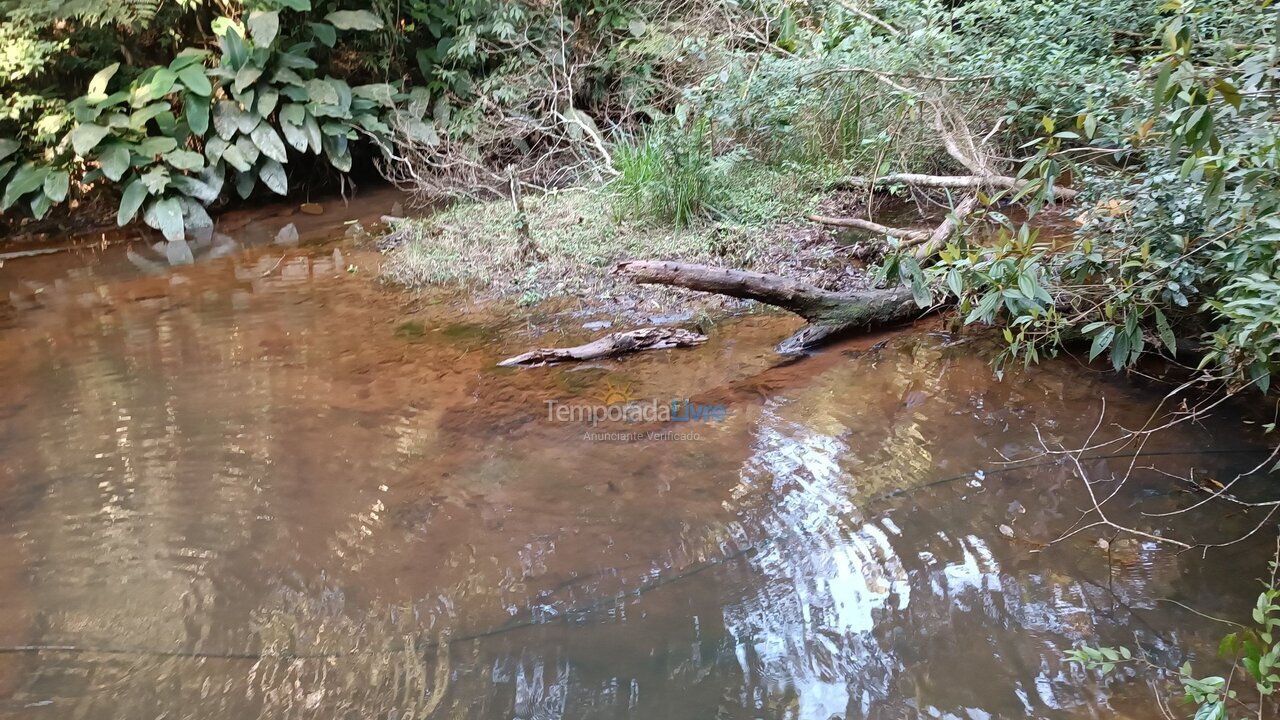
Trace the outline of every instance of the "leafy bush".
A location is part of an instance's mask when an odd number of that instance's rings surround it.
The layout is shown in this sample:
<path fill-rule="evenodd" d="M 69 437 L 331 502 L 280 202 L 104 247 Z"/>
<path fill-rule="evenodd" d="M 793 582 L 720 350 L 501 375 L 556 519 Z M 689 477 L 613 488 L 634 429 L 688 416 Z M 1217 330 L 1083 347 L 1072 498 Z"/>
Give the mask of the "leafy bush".
<path fill-rule="evenodd" d="M 340 31 L 369 31 L 381 27 L 381 20 L 366 11 L 334 11 L 322 21 L 302 23 L 307 39 L 285 45 L 280 10 L 256 10 L 245 14 L 243 22 L 220 16 L 212 22 L 219 50 L 213 54 L 197 49 L 181 50 L 168 65 L 148 67 L 127 83 L 115 82 L 122 66 L 116 62 L 98 71 L 89 82 L 86 94 L 64 104 L 70 128 L 44 158 L 22 159 L 23 144 L 13 138 L 0 141 L 0 213 L 24 201 L 37 219 L 44 216 L 52 206 L 67 199 L 70 185 L 107 181 L 122 188 L 117 220 L 123 226 L 138 216 L 172 240 L 182 239 L 188 229 L 211 226 L 205 207 L 218 200 L 228 179 L 241 197 L 248 197 L 260 183 L 276 194 L 287 195 L 289 154 L 322 156 L 336 169 L 346 173 L 352 166 L 350 143 L 364 135 L 384 139 L 389 133 L 388 118 L 408 97 L 387 83 L 352 86 L 340 78 L 318 75 L 317 51 L 334 47 Z M 288 0 L 287 7 L 297 12 L 310 10 L 309 0 Z"/>

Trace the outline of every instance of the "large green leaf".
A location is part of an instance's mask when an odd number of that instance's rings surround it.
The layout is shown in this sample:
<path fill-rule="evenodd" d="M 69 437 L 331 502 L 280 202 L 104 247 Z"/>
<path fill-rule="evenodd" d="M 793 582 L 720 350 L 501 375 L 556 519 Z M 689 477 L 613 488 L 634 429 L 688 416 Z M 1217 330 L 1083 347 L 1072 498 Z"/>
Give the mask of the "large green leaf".
<path fill-rule="evenodd" d="M 44 181 L 50 170 L 47 166 L 38 166 L 32 163 L 26 163 L 17 170 L 7 186 L 0 201 L 0 212 L 7 210 L 23 196 L 43 186 Z"/>
<path fill-rule="evenodd" d="M 327 105 L 336 106 L 339 102 L 339 95 L 337 90 L 330 82 L 316 78 L 307 81 L 305 87 L 310 97 L 311 101 L 319 105 Z"/>
<path fill-rule="evenodd" d="M 162 136 L 153 136 L 145 139 L 137 144 L 137 152 L 145 158 L 154 158 L 165 154 L 174 150 L 177 146 L 177 142 L 174 138 Z"/>
<path fill-rule="evenodd" d="M 45 177 L 42 184 L 43 190 L 43 194 L 49 198 L 53 203 L 59 203 L 65 200 L 68 193 L 70 176 L 68 172 L 64 170 L 52 170 Z"/>
<path fill-rule="evenodd" d="M 332 166 L 342 172 L 349 172 L 352 167 L 352 158 L 349 151 L 348 142 L 346 136 L 325 136 L 324 141 L 324 150 Z"/>
<path fill-rule="evenodd" d="M 237 127 L 241 134 L 247 134 L 257 127 L 262 118 L 258 113 L 250 111 L 244 111 L 238 118 Z"/>
<path fill-rule="evenodd" d="M 242 157 L 251 165 L 256 163 L 261 153 L 259 149 L 249 136 L 241 136 L 237 138 L 234 146 L 238 149 Z"/>
<path fill-rule="evenodd" d="M 252 86 L 264 72 L 264 68 L 253 64 L 246 63 L 237 72 L 233 86 L 233 89 L 237 92 L 242 92 Z"/>
<path fill-rule="evenodd" d="M 279 85 L 288 84 L 300 86 L 305 84 L 304 79 L 294 70 L 284 67 L 280 67 L 274 72 L 271 78 L 271 82 L 275 85 Z"/>
<path fill-rule="evenodd" d="M 295 102 L 305 103 L 310 101 L 310 97 L 305 87 L 297 85 L 285 85 L 279 87 L 280 94 Z"/>
<path fill-rule="evenodd" d="M 169 184 L 170 175 L 167 169 L 162 166 L 153 166 L 150 170 L 141 176 L 141 180 L 149 192 L 154 195 L 160 195 Z"/>
<path fill-rule="evenodd" d="M 275 11 L 262 11 L 258 10 L 250 13 L 246 23 L 250 36 L 256 45 L 264 47 L 272 44 L 279 31 L 279 13 Z"/>
<path fill-rule="evenodd" d="M 222 173 L 216 168 L 209 168 L 196 176 L 180 175 L 172 178 L 171 186 L 184 195 L 205 204 L 214 203 L 220 196 L 223 183 Z"/>
<path fill-rule="evenodd" d="M 186 197 L 178 198 L 184 221 L 185 226 L 188 230 L 213 227 L 214 223 L 201 203 Z"/>
<path fill-rule="evenodd" d="M 232 145 L 225 148 L 221 155 L 221 159 L 240 172 L 247 172 L 252 166 L 250 162 L 246 159 L 237 146 Z"/>
<path fill-rule="evenodd" d="M 213 124 L 218 137 L 229 142 L 234 137 L 238 129 L 239 119 L 242 112 L 238 104 L 229 100 L 221 100 L 213 106 Z"/>
<path fill-rule="evenodd" d="M 71 131 L 70 138 L 74 152 L 79 156 L 85 156 L 95 148 L 110 132 L 110 128 L 95 124 L 81 124 Z"/>
<path fill-rule="evenodd" d="M 124 144 L 117 143 L 109 146 L 99 154 L 99 163 L 105 177 L 114 182 L 119 181 L 130 166 L 130 154 L 129 147 Z"/>
<path fill-rule="evenodd" d="M 282 163 L 287 162 L 287 154 L 284 145 L 279 136 L 269 123 L 264 122 L 252 131 L 251 136 L 254 143 L 262 152 L 267 157 Z"/>
<path fill-rule="evenodd" d="M 37 220 L 42 219 L 55 202 L 46 194 L 42 192 L 35 195 L 30 202 L 30 208 L 33 215 Z"/>
<path fill-rule="evenodd" d="M 351 88 L 351 92 L 355 96 L 369 99 L 382 106 L 391 107 L 395 104 L 394 98 L 396 93 L 395 87 L 387 83 L 375 83 L 371 84 L 362 85 Z"/>
<path fill-rule="evenodd" d="M 169 104 L 166 102 L 154 102 L 132 113 L 129 117 L 129 127 L 134 130 L 143 130 L 147 122 L 169 109 Z"/>
<path fill-rule="evenodd" d="M 294 52 L 286 51 L 277 54 L 277 62 L 281 68 L 314 70 L 318 67 L 317 63 L 304 54 L 299 54 Z"/>
<path fill-rule="evenodd" d="M 21 146 L 20 142 L 14 139 L 8 138 L 0 138 L 0 160 L 4 160 L 19 150 Z"/>
<path fill-rule="evenodd" d="M 110 80 L 119 69 L 120 64 L 117 62 L 106 67 L 97 72 L 90 81 L 85 99 L 91 104 L 95 104 L 101 102 L 107 98 L 106 89 Z"/>
<path fill-rule="evenodd" d="M 207 133 L 210 117 L 210 106 L 208 98 L 188 93 L 184 100 L 184 117 L 192 133 L 202 137 Z"/>
<path fill-rule="evenodd" d="M 195 64 L 181 69 L 177 74 L 178 80 L 191 92 L 204 97 L 212 96 L 212 85 L 204 70 L 203 65 Z"/>
<path fill-rule="evenodd" d="M 259 177 L 268 188 L 279 195 L 287 195 L 288 189 L 288 183 L 286 173 L 282 164 L 274 160 L 268 159 L 259 169 Z"/>
<path fill-rule="evenodd" d="M 204 150 L 205 156 L 211 165 L 217 163 L 222 157 L 228 146 L 227 141 L 216 135 L 206 140 Z"/>
<path fill-rule="evenodd" d="M 382 29 L 383 23 L 379 17 L 366 10 L 345 10 L 329 13 L 324 20 L 338 29 L 345 30 L 374 31 Z"/>
<path fill-rule="evenodd" d="M 306 116 L 303 127 L 307 137 L 312 153 L 319 154 L 322 150 L 322 144 L 323 136 L 318 123 L 314 116 L 308 113 Z"/>
<path fill-rule="evenodd" d="M 204 157 L 199 153 L 184 149 L 176 149 L 162 156 L 166 163 L 171 167 L 178 170 L 193 171 L 198 170 L 204 167 Z"/>
<path fill-rule="evenodd" d="M 279 100 L 279 93 L 275 88 L 267 87 L 262 89 L 258 96 L 256 110 L 261 116 L 266 117 L 270 115 L 276 108 Z"/>
<path fill-rule="evenodd" d="M 237 26 L 230 23 L 218 39 L 222 53 L 223 63 L 233 71 L 238 71 L 245 63 L 248 58 L 248 51 Z"/>
<path fill-rule="evenodd" d="M 290 124 L 299 127 L 301 127 L 305 119 L 305 107 L 300 104 L 288 103 L 281 108 L 279 116 L 282 124 Z"/>
<path fill-rule="evenodd" d="M 337 36 L 334 26 L 326 23 L 309 23 L 314 38 L 327 47 L 333 48 L 336 43 Z"/>
<path fill-rule="evenodd" d="M 177 199 L 171 197 L 157 200 L 148 207 L 144 215 L 144 220 L 148 225 L 161 231 L 167 240 L 174 242 L 183 241 L 185 236 L 185 229 L 181 205 Z"/>
<path fill-rule="evenodd" d="M 124 188 L 117 216 L 117 224 L 122 227 L 132 221 L 147 196 L 146 188 L 140 179 L 135 179 Z"/>
<path fill-rule="evenodd" d="M 241 198 L 246 199 L 251 195 L 253 190 L 256 185 L 256 176 L 249 172 L 242 172 L 237 175 L 235 185 L 237 193 Z"/>
<path fill-rule="evenodd" d="M 178 77 L 176 73 L 166 67 L 164 68 L 159 68 L 153 76 L 147 86 L 147 96 L 152 99 L 157 99 L 166 95 L 171 92 Z"/>
<path fill-rule="evenodd" d="M 308 148 L 309 142 L 305 131 L 301 123 L 295 124 L 282 119 L 281 126 L 281 130 L 285 141 L 296 150 L 300 152 L 306 152 Z"/>
<path fill-rule="evenodd" d="M 184 48 L 169 64 L 169 69 L 176 73 L 181 77 L 181 71 L 188 67 L 198 64 L 202 64 L 209 52 L 196 48 Z"/>

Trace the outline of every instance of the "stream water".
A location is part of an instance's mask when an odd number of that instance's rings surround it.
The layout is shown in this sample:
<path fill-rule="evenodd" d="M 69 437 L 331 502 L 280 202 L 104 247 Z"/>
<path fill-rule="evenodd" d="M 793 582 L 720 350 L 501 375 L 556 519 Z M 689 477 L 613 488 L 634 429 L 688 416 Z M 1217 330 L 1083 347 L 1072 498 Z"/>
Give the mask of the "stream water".
<path fill-rule="evenodd" d="M 806 718 L 1161 717 L 1147 683 L 1123 671 L 1106 682 L 1063 661 L 1075 643 L 1127 645 L 1172 668 L 1189 659 L 1210 669 L 1222 627 L 1177 605 L 1228 618 L 1247 618 L 1274 534 L 1267 533 L 1208 555 L 1122 537 L 1104 551 L 1094 530 L 1048 545 L 1078 523 L 1089 502 L 1079 477 L 1041 452 L 1042 443 L 1082 446 L 1106 405 L 1102 434 L 1145 423 L 1160 395 L 1065 359 L 996 380 L 975 342 L 923 331 L 862 339 L 784 363 L 771 350 L 797 323 L 784 315 L 747 315 L 715 326 L 705 347 L 533 370 L 498 369 L 495 361 L 538 344 L 594 335 L 562 317 L 559 333 L 536 335 L 520 312 L 464 309 L 450 298 L 409 296 L 376 284 L 377 256 L 313 239 L 342 235 L 343 219 L 388 212 L 390 197 L 322 216 L 257 219 L 174 260 L 143 245 L 11 260 L 0 269 L 0 710 L 4 718 Z M 1208 419 L 1157 435 L 1111 503 L 1115 519 L 1209 543 L 1241 535 L 1262 518 L 1216 506 L 1167 521 L 1140 514 L 1186 507 L 1197 498 L 1166 473 L 1225 479 L 1261 459 L 1237 421 Z M 1132 460 L 1096 453 L 1083 465 L 1096 480 L 1123 475 Z M 643 416 L 591 422 L 627 406 Z"/>

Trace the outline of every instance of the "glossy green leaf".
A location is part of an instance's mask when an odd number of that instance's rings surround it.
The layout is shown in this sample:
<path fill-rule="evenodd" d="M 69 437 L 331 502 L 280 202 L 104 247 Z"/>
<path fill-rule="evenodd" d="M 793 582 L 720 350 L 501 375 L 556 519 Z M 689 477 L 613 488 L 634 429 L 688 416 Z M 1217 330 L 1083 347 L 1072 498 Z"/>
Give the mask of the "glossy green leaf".
<path fill-rule="evenodd" d="M 20 199 L 27 194 L 42 187 L 45 179 L 51 169 L 45 166 L 38 166 L 32 163 L 28 163 L 19 167 L 6 187 L 0 202 L 0 211 L 7 210 Z"/>
<path fill-rule="evenodd" d="M 168 185 L 170 176 L 168 170 L 161 166 L 154 166 L 140 178 L 144 185 L 151 194 L 157 195 L 163 192 Z"/>
<path fill-rule="evenodd" d="M 263 117 L 269 116 L 276 108 L 280 97 L 279 93 L 275 88 L 267 87 L 260 92 L 257 99 L 256 112 Z"/>
<path fill-rule="evenodd" d="M 337 35 L 334 26 L 326 23 L 309 23 L 314 38 L 327 47 L 333 48 L 336 43 Z"/>
<path fill-rule="evenodd" d="M 288 184 L 286 172 L 282 164 L 269 158 L 259 169 L 259 177 L 268 188 L 279 195 L 287 195 L 288 191 Z"/>
<path fill-rule="evenodd" d="M 176 149 L 163 156 L 164 161 L 171 167 L 178 170 L 193 171 L 198 170 L 204 167 L 204 157 L 199 153 L 184 149 Z"/>
<path fill-rule="evenodd" d="M 59 203 L 65 200 L 68 193 L 70 177 L 68 172 L 64 170 L 52 170 L 45 177 L 42 185 L 43 189 L 43 194 L 49 198 L 53 203 Z"/>
<path fill-rule="evenodd" d="M 148 158 L 155 158 L 176 149 L 178 143 L 174 138 L 161 136 L 153 136 L 145 139 L 137 144 L 136 149 L 137 153 L 142 156 Z"/>
<path fill-rule="evenodd" d="M 106 90 L 110 80 L 120 68 L 120 63 L 114 63 L 100 70 L 91 78 L 85 100 L 91 104 L 101 102 L 107 98 Z"/>
<path fill-rule="evenodd" d="M 147 196 L 146 188 L 140 179 L 135 179 L 126 186 L 122 194 L 121 200 L 117 215 L 117 224 L 122 227 L 132 221 Z"/>
<path fill-rule="evenodd" d="M 20 142 L 14 139 L 8 138 L 0 138 L 0 160 L 4 160 L 8 158 L 19 150 L 21 146 Z"/>
<path fill-rule="evenodd" d="M 212 85 L 204 70 L 203 65 L 196 64 L 181 69 L 177 74 L 178 80 L 191 92 L 204 97 L 212 96 Z"/>
<path fill-rule="evenodd" d="M 130 152 L 128 146 L 124 144 L 113 144 L 102 151 L 98 158 L 100 167 L 105 177 L 114 182 L 120 180 L 128 169 L 130 164 Z"/>
<path fill-rule="evenodd" d="M 268 46 L 272 44 L 278 35 L 280 26 L 279 13 L 275 11 L 265 11 L 258 10 L 250 12 L 246 25 L 253 42 L 259 46 Z"/>
<path fill-rule="evenodd" d="M 84 157 L 96 147 L 110 132 L 110 128 L 95 124 L 83 124 L 77 126 L 70 134 L 71 143 L 74 151 L 78 156 Z"/>
<path fill-rule="evenodd" d="M 324 20 L 336 28 L 342 30 L 374 31 L 382 29 L 383 23 L 379 17 L 371 12 L 364 10 L 345 10 L 329 13 Z"/>
<path fill-rule="evenodd" d="M 163 198 L 152 203 L 147 209 L 144 215 L 144 221 L 150 226 L 161 231 L 167 240 L 174 242 L 185 240 L 185 229 L 181 205 L 176 198 Z"/>
<path fill-rule="evenodd" d="M 240 116 L 243 112 L 235 102 L 228 100 L 221 100 L 213 106 L 212 119 L 217 136 L 228 142 L 234 137 L 238 130 Z"/>
<path fill-rule="evenodd" d="M 260 78 L 264 71 L 264 68 L 251 64 L 244 64 L 237 72 L 233 85 L 233 89 L 237 92 L 242 92 L 249 88 Z"/>
<path fill-rule="evenodd" d="M 244 156 L 238 146 L 232 145 L 225 148 L 221 155 L 221 159 L 237 170 L 243 172 L 248 171 L 252 165 Z"/>
<path fill-rule="evenodd" d="M 252 141 L 262 152 L 265 156 L 282 163 L 287 161 L 287 153 L 281 138 L 269 124 L 264 122 L 254 129 L 251 135 Z"/>
<path fill-rule="evenodd" d="M 183 116 L 193 134 L 203 137 L 208 130 L 210 115 L 210 107 L 208 99 L 196 95 L 188 94 L 184 100 L 184 107 Z"/>
<path fill-rule="evenodd" d="M 329 105 L 336 106 L 339 102 L 339 97 L 338 92 L 332 84 L 320 79 L 311 79 L 306 82 L 305 86 L 312 102 L 321 105 Z"/>

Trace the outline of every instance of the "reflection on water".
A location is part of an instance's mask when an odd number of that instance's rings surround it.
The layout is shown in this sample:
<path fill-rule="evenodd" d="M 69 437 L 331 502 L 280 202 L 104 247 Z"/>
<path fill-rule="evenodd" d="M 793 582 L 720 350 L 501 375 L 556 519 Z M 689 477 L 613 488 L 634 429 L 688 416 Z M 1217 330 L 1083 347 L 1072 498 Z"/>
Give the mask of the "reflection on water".
<path fill-rule="evenodd" d="M 1117 540 L 1108 559 L 1088 533 L 1046 546 L 1078 521 L 1087 501 L 1076 479 L 1058 464 L 1004 465 L 1001 459 L 1036 455 L 1036 427 L 1054 441 L 1081 444 L 1106 399 L 1115 422 L 1137 426 L 1155 398 L 1064 361 L 995 383 L 979 349 L 926 334 L 893 338 L 881 350 L 849 345 L 794 364 L 778 364 L 771 345 L 792 329 L 788 317 L 749 317 L 724 325 L 703 348 L 533 371 L 497 370 L 495 361 L 540 342 L 520 320 L 455 315 L 447 306 L 383 291 L 368 281 L 377 258 L 305 244 L 296 248 L 268 245 L 158 272 L 118 253 L 78 264 L 55 256 L 0 267 L 0 351 L 5 389 L 0 404 L 0 646 L 45 648 L 0 653 L 0 716 L 20 718 L 410 718 L 806 718 L 1158 717 L 1144 684 L 1121 677 L 1105 685 L 1061 661 L 1072 643 L 1135 645 L 1172 664 L 1213 643 L 1220 629 L 1160 599 L 1173 599 L 1214 615 L 1238 616 L 1255 594 L 1257 544 L 1216 551 L 1208 562 L 1145 542 Z M 641 428 L 697 432 L 698 440 L 592 442 L 582 426 L 548 421 L 546 400 L 590 402 L 609 382 L 663 403 L 680 397 L 730 407 L 726 422 Z M 1205 425 L 1177 427 L 1141 465 L 1215 476 L 1241 469 L 1257 456 L 1199 451 L 1247 449 L 1239 433 Z M 1173 509 L 1193 501 L 1154 470 L 1143 469 L 1116 499 L 1118 518 L 1159 530 L 1139 509 Z M 1202 540 L 1230 537 L 1257 519 L 1210 514 L 1179 520 Z M 1124 472 L 1127 458 L 1097 458 L 1086 467 L 1096 478 Z"/>

